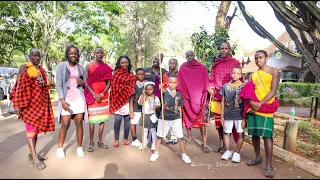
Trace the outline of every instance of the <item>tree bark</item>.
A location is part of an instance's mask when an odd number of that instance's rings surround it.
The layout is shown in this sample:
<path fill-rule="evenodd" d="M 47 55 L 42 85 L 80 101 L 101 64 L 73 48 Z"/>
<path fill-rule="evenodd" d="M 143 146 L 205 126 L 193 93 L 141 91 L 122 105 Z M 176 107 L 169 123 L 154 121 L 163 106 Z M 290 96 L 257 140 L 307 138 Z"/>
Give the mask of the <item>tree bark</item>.
<path fill-rule="evenodd" d="M 216 22 L 215 29 L 216 30 L 220 29 L 224 27 L 225 19 L 229 10 L 230 6 L 232 1 L 221 1 L 221 3 L 218 10 L 216 18 Z"/>
<path fill-rule="evenodd" d="M 137 33 L 137 57 L 135 65 L 135 68 L 141 67 L 141 57 L 142 41 L 142 30 L 141 26 L 140 19 L 141 18 L 139 8 L 138 10 L 136 19 Z"/>

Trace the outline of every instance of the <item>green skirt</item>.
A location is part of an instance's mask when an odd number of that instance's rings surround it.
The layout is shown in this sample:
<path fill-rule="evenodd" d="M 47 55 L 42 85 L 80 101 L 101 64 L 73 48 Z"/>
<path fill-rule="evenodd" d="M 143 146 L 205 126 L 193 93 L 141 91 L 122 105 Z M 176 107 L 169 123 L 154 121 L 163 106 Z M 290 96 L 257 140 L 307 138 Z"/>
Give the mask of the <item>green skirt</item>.
<path fill-rule="evenodd" d="M 256 136 L 260 136 L 268 138 L 272 138 L 273 136 L 274 126 L 274 122 L 273 118 L 262 116 L 249 113 L 251 114 L 247 114 L 247 119 L 248 135 Z"/>

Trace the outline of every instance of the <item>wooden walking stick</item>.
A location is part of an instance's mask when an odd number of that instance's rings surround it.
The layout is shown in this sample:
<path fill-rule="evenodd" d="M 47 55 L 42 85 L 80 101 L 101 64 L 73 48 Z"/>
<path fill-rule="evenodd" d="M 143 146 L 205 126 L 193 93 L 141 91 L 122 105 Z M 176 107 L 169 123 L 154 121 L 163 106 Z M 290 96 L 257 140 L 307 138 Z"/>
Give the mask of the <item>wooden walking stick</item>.
<path fill-rule="evenodd" d="M 164 109 L 163 102 L 163 95 L 162 90 L 160 90 L 161 98 L 161 105 L 162 121 L 162 134 L 164 137 L 164 112 L 163 107 Z M 163 82 L 162 73 L 161 62 L 162 64 L 161 59 L 160 50 L 159 52 L 159 56 L 160 72 L 160 81 L 161 85 Z M 162 138 L 165 139 L 165 137 Z"/>
<path fill-rule="evenodd" d="M 144 139 L 144 129 L 145 115 L 145 96 L 146 96 L 144 92 L 143 93 L 143 97 L 142 112 L 142 153 L 144 150 L 144 142 L 145 144 Z"/>
<path fill-rule="evenodd" d="M 212 99 L 212 94 L 209 93 L 210 95 L 208 107 L 209 107 L 208 110 L 208 118 L 207 116 L 208 122 L 206 123 L 209 123 L 211 111 L 211 105 L 210 107 Z M 205 136 L 206 134 L 206 140 L 207 138 L 207 127 L 206 130 L 205 134 L 206 132 Z"/>

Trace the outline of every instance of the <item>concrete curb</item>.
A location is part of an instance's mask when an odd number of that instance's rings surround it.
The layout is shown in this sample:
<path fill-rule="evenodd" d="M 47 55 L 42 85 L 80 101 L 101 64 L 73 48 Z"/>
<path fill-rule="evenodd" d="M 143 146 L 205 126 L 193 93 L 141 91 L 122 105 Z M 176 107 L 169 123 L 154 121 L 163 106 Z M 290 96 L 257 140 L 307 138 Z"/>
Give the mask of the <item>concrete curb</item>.
<path fill-rule="evenodd" d="M 293 165 L 315 176 L 320 177 L 320 164 L 311 160 L 305 158 L 297 155 L 291 152 L 285 150 L 275 145 L 273 147 L 273 155 L 288 163 Z M 245 135 L 244 141 L 247 143 L 252 145 L 252 143 L 251 138 L 247 135 Z M 193 140 L 194 143 L 201 147 L 202 146 L 202 142 L 198 139 L 194 137 Z M 260 141 L 260 148 L 264 150 L 264 145 L 263 141 Z M 207 127 L 214 126 L 213 124 L 207 123 Z M 188 135 L 184 134 L 184 139 L 187 140 L 186 136 Z M 210 147 L 211 151 L 214 149 L 209 146 L 207 147 Z"/>

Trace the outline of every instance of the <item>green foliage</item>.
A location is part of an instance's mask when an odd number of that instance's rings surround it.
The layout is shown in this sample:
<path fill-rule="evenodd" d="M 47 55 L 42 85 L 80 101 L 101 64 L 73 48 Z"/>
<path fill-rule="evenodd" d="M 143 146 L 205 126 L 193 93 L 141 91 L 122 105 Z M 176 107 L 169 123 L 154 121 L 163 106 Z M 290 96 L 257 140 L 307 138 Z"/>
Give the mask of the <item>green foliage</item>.
<path fill-rule="evenodd" d="M 318 83 L 305 83 L 287 82 L 282 82 L 284 83 L 280 83 L 278 89 L 280 93 L 280 94 L 284 95 L 285 98 L 288 98 L 305 97 L 315 96 L 320 97 L 320 84 Z"/>
<path fill-rule="evenodd" d="M 198 58 L 199 61 L 205 65 L 209 73 L 210 71 L 211 73 L 211 68 L 216 59 L 219 58 L 220 54 L 220 45 L 224 42 L 229 42 L 230 39 L 228 33 L 226 29 L 222 29 L 218 30 L 213 34 L 210 35 L 204 27 L 205 26 L 200 26 L 201 32 L 192 34 L 191 41 L 192 41 L 192 45 L 194 48 L 195 54 Z M 231 54 L 234 55 L 235 53 L 236 45 L 231 46 Z"/>

